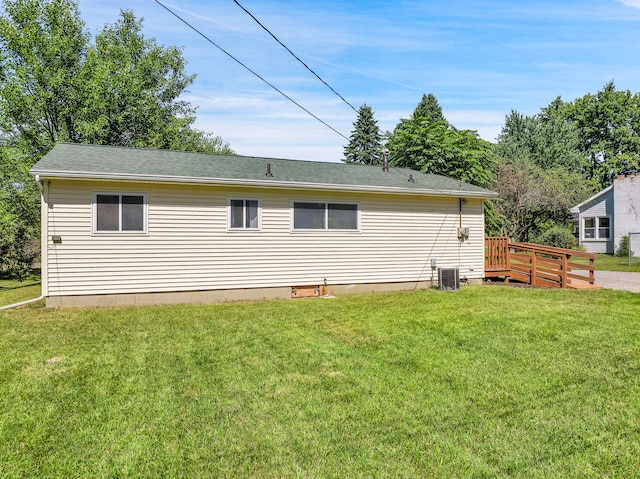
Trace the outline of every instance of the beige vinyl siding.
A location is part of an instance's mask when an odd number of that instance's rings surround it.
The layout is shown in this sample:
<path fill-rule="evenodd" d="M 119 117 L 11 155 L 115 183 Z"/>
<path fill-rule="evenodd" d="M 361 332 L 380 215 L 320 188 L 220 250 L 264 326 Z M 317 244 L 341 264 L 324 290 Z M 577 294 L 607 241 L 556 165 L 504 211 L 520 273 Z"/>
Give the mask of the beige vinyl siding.
<path fill-rule="evenodd" d="M 459 198 L 362 193 L 358 194 L 278 189 L 121 183 L 54 180 L 50 182 L 48 215 L 48 296 L 66 295 L 182 291 L 289 286 L 312 284 L 340 284 L 420 281 L 432 279 L 431 259 L 435 258 L 441 267 L 460 267 L 460 278 L 474 279 L 483 277 L 483 230 L 482 199 L 469 199 L 462 204 L 462 226 L 470 228 L 470 240 L 460 243 L 457 238 L 459 219 Z M 93 192 L 145 193 L 148 201 L 146 233 L 93 234 L 91 201 Z M 358 203 L 360 211 L 359 231 L 292 231 L 291 207 L 294 200 L 306 201 Z M 261 230 L 228 231 L 227 206 L 229 198 L 259 198 L 261 205 Z M 51 235 L 61 235 L 62 243 L 53 245 Z"/>

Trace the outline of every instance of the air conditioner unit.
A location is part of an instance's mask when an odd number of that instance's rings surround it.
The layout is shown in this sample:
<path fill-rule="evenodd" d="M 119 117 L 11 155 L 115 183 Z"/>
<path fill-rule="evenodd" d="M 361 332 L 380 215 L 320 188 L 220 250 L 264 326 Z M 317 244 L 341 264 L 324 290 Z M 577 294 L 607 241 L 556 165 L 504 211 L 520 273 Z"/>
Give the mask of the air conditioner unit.
<path fill-rule="evenodd" d="M 459 268 L 439 268 L 438 275 L 439 289 L 445 291 L 454 291 L 459 290 L 460 286 L 459 277 Z"/>

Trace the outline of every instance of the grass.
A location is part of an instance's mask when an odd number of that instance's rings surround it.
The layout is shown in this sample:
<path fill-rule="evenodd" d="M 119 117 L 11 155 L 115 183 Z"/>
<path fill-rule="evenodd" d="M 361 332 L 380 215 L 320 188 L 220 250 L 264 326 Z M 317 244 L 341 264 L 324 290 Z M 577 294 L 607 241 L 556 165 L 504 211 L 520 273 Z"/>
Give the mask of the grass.
<path fill-rule="evenodd" d="M 628 257 L 619 257 L 612 255 L 598 254 L 595 263 L 597 270 L 605 271 L 628 272 L 640 272 L 640 261 L 633 262 L 629 265 Z"/>
<path fill-rule="evenodd" d="M 0 312 L 0 477 L 274 477 L 429 477 L 484 478 L 640 477 L 640 295 L 626 292 L 523 289 L 497 287 L 466 287 L 452 294 L 431 290 L 405 293 L 373 294 L 324 299 L 113 309 L 22 309 Z"/>
<path fill-rule="evenodd" d="M 21 282 L 16 280 L 6 278 L 0 274 L 0 306 L 12 304 L 26 300 L 39 297 L 41 293 L 40 280 L 40 273 L 38 269 L 25 280 Z"/>

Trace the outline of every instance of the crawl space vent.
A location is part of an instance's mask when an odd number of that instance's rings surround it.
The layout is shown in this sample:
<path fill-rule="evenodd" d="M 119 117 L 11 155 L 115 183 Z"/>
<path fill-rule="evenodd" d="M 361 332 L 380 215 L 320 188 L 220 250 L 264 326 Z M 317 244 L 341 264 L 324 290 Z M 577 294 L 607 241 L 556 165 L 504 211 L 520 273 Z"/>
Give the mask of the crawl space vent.
<path fill-rule="evenodd" d="M 460 285 L 459 280 L 459 268 L 440 268 L 438 272 L 439 289 L 445 291 L 454 291 L 459 290 Z"/>

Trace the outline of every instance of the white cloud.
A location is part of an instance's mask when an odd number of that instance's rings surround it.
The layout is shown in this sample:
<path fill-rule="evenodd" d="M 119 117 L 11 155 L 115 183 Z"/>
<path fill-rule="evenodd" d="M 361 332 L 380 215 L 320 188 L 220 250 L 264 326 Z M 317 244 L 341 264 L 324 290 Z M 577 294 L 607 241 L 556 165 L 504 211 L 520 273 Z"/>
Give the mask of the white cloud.
<path fill-rule="evenodd" d="M 640 10 L 640 0 L 618 0 L 619 2 L 623 4 L 634 8 L 639 8 Z"/>

